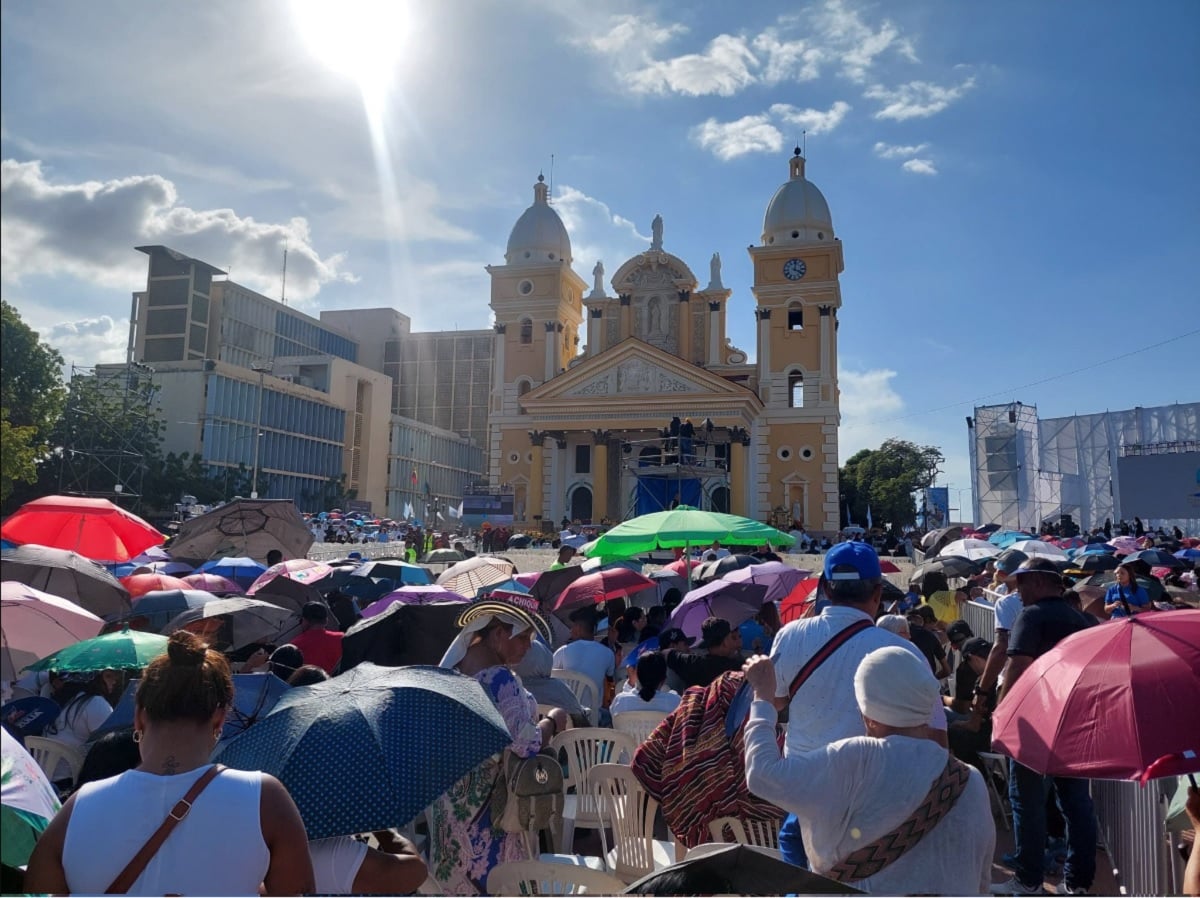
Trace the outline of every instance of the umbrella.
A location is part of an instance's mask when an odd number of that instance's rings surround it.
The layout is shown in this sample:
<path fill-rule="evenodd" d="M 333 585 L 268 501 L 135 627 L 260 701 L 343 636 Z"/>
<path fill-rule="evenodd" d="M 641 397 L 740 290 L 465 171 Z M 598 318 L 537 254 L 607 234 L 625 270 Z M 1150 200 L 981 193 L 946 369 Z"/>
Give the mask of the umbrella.
<path fill-rule="evenodd" d="M 31 670 L 50 670 L 62 673 L 75 672 L 97 672 L 108 669 L 120 670 L 144 669 L 154 658 L 166 651 L 167 637 L 155 634 L 125 629 L 118 632 L 108 633 L 78 642 L 44 658 L 27 668 Z"/>
<path fill-rule="evenodd" d="M 305 604 L 312 602 L 328 605 L 323 595 L 315 586 L 279 576 L 267 584 L 254 595 L 255 599 L 270 604 L 300 612 Z"/>
<path fill-rule="evenodd" d="M 1076 549 L 1082 549 L 1088 545 L 1086 541 L 1080 537 L 1063 537 L 1054 539 L 1048 540 L 1059 547 L 1065 550 Z"/>
<path fill-rule="evenodd" d="M 128 593 L 118 580 L 102 568 L 75 552 L 40 546 L 26 545 L 7 552 L 0 560 L 0 580 L 20 582 L 50 594 L 72 601 L 95 615 L 125 614 L 130 608 Z"/>
<path fill-rule="evenodd" d="M 755 846 L 733 843 L 725 847 L 671 865 L 644 876 L 626 888 L 623 894 L 650 895 L 684 894 L 670 889 L 676 888 L 681 876 L 687 876 L 686 881 L 701 884 L 698 891 L 686 894 L 768 895 L 864 894 L 857 889 L 784 861 L 777 854 Z"/>
<path fill-rule="evenodd" d="M 1000 525 L 995 523 L 990 523 L 981 526 L 975 529 L 974 533 L 989 535 L 1001 529 Z"/>
<path fill-rule="evenodd" d="M 1043 558 L 1056 561 L 1068 558 L 1066 551 L 1046 541 L 1033 539 L 1015 541 L 1010 548 L 1023 552 L 1031 558 Z"/>
<path fill-rule="evenodd" d="M 351 576 L 355 578 L 388 579 L 398 584 L 419 585 L 428 585 L 432 582 L 429 571 L 425 568 L 396 559 L 378 559 L 361 564 L 353 570 Z"/>
<path fill-rule="evenodd" d="M 291 500 L 238 499 L 205 514 L 190 519 L 183 524 L 171 547 L 172 555 L 177 558 L 207 559 L 226 556 L 246 556 L 263 560 L 271 550 L 279 550 L 285 558 L 304 558 L 315 539 Z"/>
<path fill-rule="evenodd" d="M 145 617 L 146 629 L 156 632 L 162 632 L 171 619 L 182 612 L 201 607 L 217 598 L 212 592 L 189 588 L 152 591 L 135 598 L 129 618 Z"/>
<path fill-rule="evenodd" d="M 506 548 L 524 549 L 528 548 L 532 542 L 532 538 L 527 534 L 522 533 L 512 534 L 507 541 Z"/>
<path fill-rule="evenodd" d="M 910 582 L 920 582 L 926 574 L 938 571 L 942 572 L 948 577 L 962 577 L 971 576 L 978 572 L 981 564 L 959 556 L 940 556 L 923 563 L 914 570 L 910 577 Z"/>
<path fill-rule="evenodd" d="M 944 546 L 938 554 L 942 556 L 960 556 L 973 560 L 986 560 L 999 555 L 1002 550 L 997 546 L 985 540 L 966 538 L 952 541 Z"/>
<path fill-rule="evenodd" d="M 224 595 L 237 594 L 242 592 L 243 587 L 236 582 L 226 577 L 211 573 L 195 573 L 182 578 L 191 588 L 208 592 L 218 596 Z"/>
<path fill-rule="evenodd" d="M 580 565 L 573 564 L 554 570 L 544 572 L 530 588 L 530 594 L 537 598 L 544 608 L 550 608 L 554 599 L 569 585 L 577 579 L 589 573 Z"/>
<path fill-rule="evenodd" d="M 137 574 L 154 573 L 172 576 L 181 576 L 193 572 L 194 567 L 184 562 L 174 561 L 157 561 L 142 564 L 130 571 L 130 574 Z"/>
<path fill-rule="evenodd" d="M 366 618 L 373 617 L 384 612 L 394 604 L 408 604 L 421 605 L 439 602 L 467 603 L 469 599 L 437 585 L 405 586 L 375 601 L 362 610 L 362 616 Z"/>
<path fill-rule="evenodd" d="M 55 790 L 38 764 L 17 740 L 5 729 L 0 734 L 0 842 L 0 860 L 5 866 L 22 867 L 27 863 L 38 838 L 58 811 L 60 804 Z"/>
<path fill-rule="evenodd" d="M 206 562 L 196 569 L 196 573 L 208 573 L 218 575 L 233 581 L 243 589 L 248 588 L 260 575 L 266 571 L 266 566 L 248 557 L 224 557 L 219 559 Z"/>
<path fill-rule="evenodd" d="M 668 626 L 680 628 L 689 637 L 700 638 L 702 621 L 711 616 L 724 619 L 734 628 L 760 613 L 767 587 L 759 584 L 739 583 L 719 580 L 689 592 L 671 614 Z"/>
<path fill-rule="evenodd" d="M 281 780 L 299 809 L 310 840 L 403 826 L 475 767 L 507 746 L 513 740 L 501 715 L 476 679 L 436 667 L 384 668 L 368 662 L 325 682 L 289 691 L 259 722 L 219 751 L 215 760 L 238 769 L 265 771 Z M 336 770 L 336 786 L 330 779 Z"/>
<path fill-rule="evenodd" d="M 936 530 L 926 535 L 922 540 L 922 547 L 927 557 L 938 555 L 944 546 L 951 542 L 961 538 L 963 529 L 961 526 L 951 526 Z"/>
<path fill-rule="evenodd" d="M 767 587 L 764 602 L 783 599 L 802 581 L 811 575 L 811 571 L 794 568 L 782 562 L 767 562 L 738 569 L 725 574 L 722 579 L 729 582 L 762 584 Z"/>
<path fill-rule="evenodd" d="M 462 602 L 440 602 L 426 605 L 395 603 L 381 613 L 358 621 L 345 633 L 342 643 L 342 671 L 364 661 L 391 666 L 439 663 L 446 650 L 458 634 L 457 620 L 463 611 Z"/>
<path fill-rule="evenodd" d="M 286 682 L 272 673 L 244 673 L 232 675 L 233 696 L 220 737 L 221 742 L 229 740 L 245 731 L 269 711 L 289 688 Z M 136 694 L 141 680 L 132 679 L 111 714 L 87 739 L 91 743 L 110 732 L 133 729 Z"/>
<path fill-rule="evenodd" d="M 672 571 L 682 577 L 686 578 L 690 569 L 697 567 L 703 563 L 699 560 L 683 556 L 664 566 L 664 569 Z"/>
<path fill-rule="evenodd" d="M 1073 561 L 1073 565 L 1076 569 L 1091 573 L 1114 570 L 1121 562 L 1115 556 L 1102 553 L 1090 553 L 1078 556 Z"/>
<path fill-rule="evenodd" d="M 688 548 L 718 541 L 724 544 L 790 546 L 795 542 L 793 537 L 767 525 L 739 516 L 699 510 L 688 505 L 680 505 L 671 510 L 642 515 L 619 524 L 600 536 L 586 553 L 590 556 L 625 558 L 645 554 L 661 548 Z"/>
<path fill-rule="evenodd" d="M 30 543 L 77 552 L 90 559 L 109 561 L 126 561 L 148 548 L 163 543 L 165 536 L 141 518 L 105 499 L 51 495 L 24 504 L 2 524 L 0 531 L 4 538 L 19 544 Z"/>
<path fill-rule="evenodd" d="M 703 563 L 692 572 L 693 582 L 697 581 L 703 583 L 718 579 L 733 571 L 750 566 L 762 564 L 762 560 L 747 554 L 732 554 Z"/>
<path fill-rule="evenodd" d="M 1200 561 L 1200 549 L 1188 547 L 1181 549 L 1174 553 L 1175 557 L 1180 560 L 1189 561 L 1194 563 Z"/>
<path fill-rule="evenodd" d="M 129 594 L 132 600 L 154 591 L 177 590 L 186 590 L 191 588 L 189 584 L 179 578 L 163 574 L 131 574 L 120 581 Z"/>
<path fill-rule="evenodd" d="M 988 541 L 1002 549 L 1010 548 L 1013 543 L 1023 540 L 1033 538 L 1033 534 L 1021 531 L 1009 530 L 998 530 L 989 537 Z"/>
<path fill-rule="evenodd" d="M 135 565 L 141 565 L 155 562 L 172 560 L 170 554 L 163 545 L 156 545 L 149 548 L 129 560 L 129 562 Z"/>
<path fill-rule="evenodd" d="M 39 695 L 31 695 L 10 701 L 0 708 L 0 717 L 4 728 L 15 735 L 22 741 L 28 736 L 41 736 L 46 728 L 55 722 L 61 712 L 60 706 L 50 698 Z"/>
<path fill-rule="evenodd" d="M 1144 614 L 1113 621 L 1072 634 L 1032 663 L 996 709 L 993 720 L 993 746 L 1040 773 L 1086 778 L 1137 779 L 1159 758 L 1182 751 L 1200 749 L 1200 677 L 1200 610 L 1183 610 L 1160 614 Z"/>
<path fill-rule="evenodd" d="M 162 630 L 168 635 L 182 628 L 209 637 L 214 647 L 223 651 L 234 651 L 254 643 L 275 644 L 287 643 L 300 629 L 301 619 L 295 611 L 244 596 L 214 600 L 178 614 Z"/>
<path fill-rule="evenodd" d="M 103 625 L 102 619 L 72 602 L 37 590 L 24 584 L 8 581 L 0 586 L 0 679 L 7 681 L 16 680 L 18 672 L 39 659 L 77 642 L 98 635 Z"/>
<path fill-rule="evenodd" d="M 495 556 L 476 556 L 451 565 L 437 578 L 437 585 L 463 595 L 476 595 L 481 588 L 508 580 L 517 572 L 514 563 Z"/>
<path fill-rule="evenodd" d="M 625 568 L 617 567 L 600 570 L 583 576 L 575 580 L 560 593 L 553 606 L 555 611 L 591 604 L 595 605 L 614 598 L 625 597 L 645 589 L 655 587 L 655 582 L 646 576 Z"/>
<path fill-rule="evenodd" d="M 420 560 L 422 564 L 443 564 L 450 565 L 464 560 L 462 553 L 453 549 L 436 549 L 429 552 Z"/>
<path fill-rule="evenodd" d="M 1107 544 L 1115 550 L 1116 554 L 1121 555 L 1126 555 L 1138 551 L 1139 547 L 1137 539 L 1132 536 L 1118 536 L 1109 540 Z"/>
<path fill-rule="evenodd" d="M 819 583 L 819 577 L 810 577 L 798 583 L 785 598 L 780 601 L 779 610 L 781 622 L 785 624 L 797 619 L 810 616 L 815 607 L 816 597 L 816 590 Z"/>
<path fill-rule="evenodd" d="M 885 574 L 890 573 L 900 573 L 901 569 L 896 564 L 889 560 L 881 557 L 880 564 L 881 573 Z"/>
<path fill-rule="evenodd" d="M 266 569 L 251 585 L 247 590 L 247 595 L 253 596 L 273 581 L 279 578 L 287 579 L 304 584 L 313 585 L 334 573 L 334 568 L 322 562 L 304 558 L 298 558 L 281 562 Z"/>
<path fill-rule="evenodd" d="M 1185 567 L 1180 559 L 1162 549 L 1152 548 L 1138 551 L 1130 554 L 1122 562 L 1127 563 L 1134 561 L 1141 561 L 1152 567 L 1158 566 L 1172 568 L 1180 568 Z"/>

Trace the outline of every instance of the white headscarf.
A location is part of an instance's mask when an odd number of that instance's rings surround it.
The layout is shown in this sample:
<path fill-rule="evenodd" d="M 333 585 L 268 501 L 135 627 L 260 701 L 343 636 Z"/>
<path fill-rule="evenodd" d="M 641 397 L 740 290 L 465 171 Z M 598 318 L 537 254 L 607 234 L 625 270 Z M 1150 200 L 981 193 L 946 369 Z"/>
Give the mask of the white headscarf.
<path fill-rule="evenodd" d="M 549 641 L 548 627 L 539 615 L 501 602 L 481 601 L 472 604 L 458 619 L 458 624 L 462 629 L 446 651 L 438 665 L 443 668 L 454 669 L 465 656 L 476 635 L 495 621 L 512 627 L 512 635 L 516 636 L 529 629 L 533 629 Z"/>
<path fill-rule="evenodd" d="M 856 700 L 863 716 L 889 726 L 907 728 L 928 723 L 933 704 L 940 691 L 927 663 L 911 652 L 898 646 L 888 646 L 869 653 L 859 665 L 854 680 Z"/>

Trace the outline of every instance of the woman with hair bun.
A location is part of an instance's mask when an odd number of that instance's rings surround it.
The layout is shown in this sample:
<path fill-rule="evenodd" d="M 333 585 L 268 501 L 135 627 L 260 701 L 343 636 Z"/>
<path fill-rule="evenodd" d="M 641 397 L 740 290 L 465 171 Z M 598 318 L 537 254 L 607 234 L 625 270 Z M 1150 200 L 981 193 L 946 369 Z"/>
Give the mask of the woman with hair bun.
<path fill-rule="evenodd" d="M 170 637 L 167 651 L 147 667 L 135 697 L 134 738 L 140 750 L 141 765 L 120 775 L 84 785 L 67 802 L 40 838 L 28 864 L 25 887 L 35 892 L 99 894 L 115 889 L 130 894 L 279 895 L 312 892 L 315 886 L 303 823 L 295 804 L 277 779 L 262 773 L 219 768 L 188 806 L 179 804 L 214 767 L 208 760 L 219 738 L 234 691 L 228 661 L 193 634 L 181 630 Z M 180 820 L 130 883 L 117 884 L 129 865 L 171 814 Z"/>
<path fill-rule="evenodd" d="M 646 651 L 638 657 L 636 671 L 638 690 L 627 690 L 618 695 L 611 704 L 610 710 L 613 715 L 633 711 L 654 711 L 670 713 L 677 708 L 681 700 L 679 694 L 666 687 L 667 667 L 665 656 L 659 651 Z"/>

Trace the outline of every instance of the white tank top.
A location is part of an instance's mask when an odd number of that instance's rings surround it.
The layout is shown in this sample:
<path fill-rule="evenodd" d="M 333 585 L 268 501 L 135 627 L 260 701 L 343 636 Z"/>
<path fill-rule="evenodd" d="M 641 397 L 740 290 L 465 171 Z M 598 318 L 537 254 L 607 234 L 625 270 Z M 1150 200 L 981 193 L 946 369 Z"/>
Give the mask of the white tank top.
<path fill-rule="evenodd" d="M 261 834 L 260 817 L 261 773 L 226 769 L 208 784 L 182 822 L 177 825 L 127 893 L 136 895 L 256 895 L 268 869 L 270 854 Z M 166 818 L 167 814 L 211 764 L 179 775 L 163 776 L 132 770 L 115 777 L 87 784 L 77 792 L 65 839 L 63 864 L 70 893 L 103 893 Z"/>

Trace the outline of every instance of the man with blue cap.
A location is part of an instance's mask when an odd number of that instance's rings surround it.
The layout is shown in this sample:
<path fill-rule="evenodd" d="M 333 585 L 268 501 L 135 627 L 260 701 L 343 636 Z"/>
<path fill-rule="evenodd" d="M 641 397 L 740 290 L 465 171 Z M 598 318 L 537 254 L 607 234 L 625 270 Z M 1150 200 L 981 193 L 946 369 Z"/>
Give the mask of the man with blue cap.
<path fill-rule="evenodd" d="M 911 641 L 873 625 L 881 606 L 883 577 L 877 553 L 867 542 L 841 542 L 826 553 L 822 578 L 829 603 L 816 617 L 800 619 L 787 624 L 777 633 L 770 657 L 777 675 L 776 707 L 790 709 L 784 751 L 787 756 L 820 749 L 836 741 L 866 734 L 854 691 L 854 675 L 862 660 L 873 650 L 897 645 L 924 663 L 925 659 Z M 796 816 L 789 815 L 780 834 L 780 845 L 786 859 L 800 866 L 808 866 Z M 946 747 L 946 719 L 939 695 L 929 708 L 929 737 Z M 797 686 L 797 676 L 803 674 L 805 679 Z"/>

